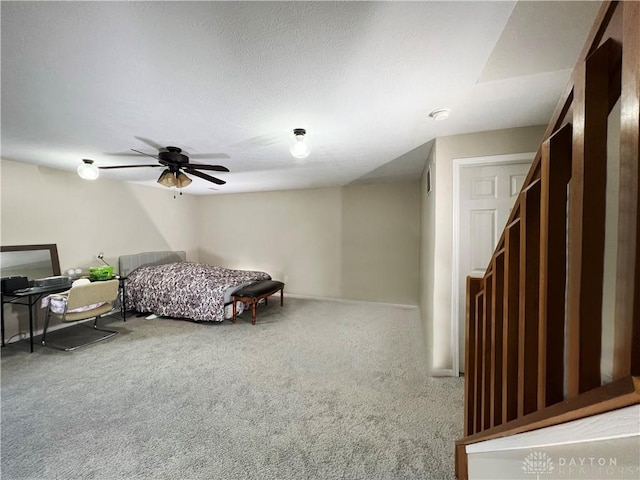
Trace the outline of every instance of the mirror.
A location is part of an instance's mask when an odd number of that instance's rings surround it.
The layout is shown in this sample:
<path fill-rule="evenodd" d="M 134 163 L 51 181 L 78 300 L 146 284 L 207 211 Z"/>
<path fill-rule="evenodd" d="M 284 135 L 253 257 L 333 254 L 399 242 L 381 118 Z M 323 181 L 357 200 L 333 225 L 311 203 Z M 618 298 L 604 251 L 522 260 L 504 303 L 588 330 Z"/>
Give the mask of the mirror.
<path fill-rule="evenodd" d="M 31 280 L 53 276 L 60 275 L 60 268 L 57 248 L 57 244 L 44 244 L 40 245 L 27 245 L 5 246 L 0 246 L 0 274 L 3 278 L 13 276 L 26 276 Z"/>

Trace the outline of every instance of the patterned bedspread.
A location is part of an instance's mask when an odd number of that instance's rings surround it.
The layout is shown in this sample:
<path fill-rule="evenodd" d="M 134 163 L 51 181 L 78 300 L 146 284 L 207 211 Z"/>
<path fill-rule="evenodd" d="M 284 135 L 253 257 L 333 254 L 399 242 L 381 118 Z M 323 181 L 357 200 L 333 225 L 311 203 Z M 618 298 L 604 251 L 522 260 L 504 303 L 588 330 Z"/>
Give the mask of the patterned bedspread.
<path fill-rule="evenodd" d="M 220 322 L 224 320 L 224 291 L 228 288 L 250 281 L 272 279 L 267 273 L 257 271 L 235 270 L 193 262 L 181 262 L 161 265 L 141 267 L 131 272 L 125 282 L 127 308 L 142 312 L 150 312 L 157 315 L 178 318 L 186 318 L 198 321 L 213 321 Z"/>

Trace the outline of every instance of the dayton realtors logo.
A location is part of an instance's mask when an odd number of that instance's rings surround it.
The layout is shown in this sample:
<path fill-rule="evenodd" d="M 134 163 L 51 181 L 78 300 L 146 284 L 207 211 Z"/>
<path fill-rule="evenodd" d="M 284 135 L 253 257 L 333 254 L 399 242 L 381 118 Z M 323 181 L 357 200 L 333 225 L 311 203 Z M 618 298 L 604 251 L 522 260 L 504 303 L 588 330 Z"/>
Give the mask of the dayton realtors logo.
<path fill-rule="evenodd" d="M 536 480 L 539 480 L 541 474 L 548 474 L 553 472 L 554 468 L 552 460 L 546 453 L 535 451 L 524 457 L 522 469 L 527 474 L 536 474 Z"/>
<path fill-rule="evenodd" d="M 551 456 L 544 452 L 538 451 L 533 451 L 524 458 L 522 462 L 522 471 L 528 475 L 536 475 L 536 480 L 544 480 L 542 476 L 553 473 L 555 478 L 596 478 L 600 479 L 611 478 L 621 479 L 624 478 L 640 478 L 640 465 L 618 465 L 618 457 L 557 457 L 557 463 L 555 466 Z"/>

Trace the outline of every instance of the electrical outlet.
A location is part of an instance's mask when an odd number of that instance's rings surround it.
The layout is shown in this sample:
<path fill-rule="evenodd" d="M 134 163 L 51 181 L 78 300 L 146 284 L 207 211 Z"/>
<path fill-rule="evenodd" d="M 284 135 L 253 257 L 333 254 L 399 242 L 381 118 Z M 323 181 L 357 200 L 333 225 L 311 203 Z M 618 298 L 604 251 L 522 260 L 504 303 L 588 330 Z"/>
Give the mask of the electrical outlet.
<path fill-rule="evenodd" d="M 285 274 L 284 277 L 284 283 L 287 283 L 289 280 L 289 276 Z"/>

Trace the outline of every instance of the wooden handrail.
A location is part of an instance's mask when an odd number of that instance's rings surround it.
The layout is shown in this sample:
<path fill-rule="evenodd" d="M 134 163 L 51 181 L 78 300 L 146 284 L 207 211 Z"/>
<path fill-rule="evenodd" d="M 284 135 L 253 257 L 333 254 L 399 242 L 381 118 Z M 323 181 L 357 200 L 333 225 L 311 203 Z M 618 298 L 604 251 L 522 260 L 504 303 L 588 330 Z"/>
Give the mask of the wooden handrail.
<path fill-rule="evenodd" d="M 639 157 L 640 133 L 640 2 L 604 2 L 573 74 L 572 81 L 556 108 L 543 141 L 483 278 L 468 278 L 466 303 L 465 414 L 464 437 L 456 443 L 456 475 L 467 479 L 466 445 L 549 426 L 640 403 L 640 240 Z M 618 203 L 617 266 L 615 273 L 615 316 L 603 316 L 603 289 L 605 285 L 605 226 L 607 215 L 607 164 L 613 141 L 607 131 L 612 110 L 619 101 L 621 111 Z M 613 381 L 606 384 L 600 371 L 603 322 L 615 323 Z"/>

